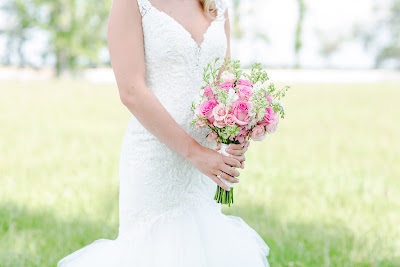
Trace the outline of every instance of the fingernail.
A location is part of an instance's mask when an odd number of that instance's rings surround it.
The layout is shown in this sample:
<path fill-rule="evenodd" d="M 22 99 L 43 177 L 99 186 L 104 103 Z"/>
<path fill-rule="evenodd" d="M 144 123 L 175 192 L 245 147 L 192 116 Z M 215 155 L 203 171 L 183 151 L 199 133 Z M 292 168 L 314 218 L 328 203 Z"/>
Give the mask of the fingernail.
<path fill-rule="evenodd" d="M 235 179 L 236 182 L 239 183 L 239 179 Z"/>

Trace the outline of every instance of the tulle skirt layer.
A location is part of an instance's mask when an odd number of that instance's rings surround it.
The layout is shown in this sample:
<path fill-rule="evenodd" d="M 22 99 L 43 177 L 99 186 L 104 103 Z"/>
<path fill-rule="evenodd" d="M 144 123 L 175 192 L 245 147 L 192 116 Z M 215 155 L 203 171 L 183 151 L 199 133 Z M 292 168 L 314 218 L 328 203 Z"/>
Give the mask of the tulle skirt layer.
<path fill-rule="evenodd" d="M 150 222 L 143 222 L 134 224 L 119 234 L 118 238 L 114 240 L 102 239 L 97 240 L 65 257 L 58 263 L 57 267 L 162 267 L 262 267 L 269 266 L 266 257 L 269 253 L 269 248 L 262 238 L 248 225 L 239 217 L 223 215 L 220 211 L 215 212 L 203 207 L 197 207 L 177 216 L 171 216 L 167 213 Z"/>

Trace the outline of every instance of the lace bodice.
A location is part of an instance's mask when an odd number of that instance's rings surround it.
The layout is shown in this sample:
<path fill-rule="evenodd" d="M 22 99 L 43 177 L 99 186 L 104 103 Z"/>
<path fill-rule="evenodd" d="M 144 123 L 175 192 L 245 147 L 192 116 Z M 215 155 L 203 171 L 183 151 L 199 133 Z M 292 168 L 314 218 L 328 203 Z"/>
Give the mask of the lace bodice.
<path fill-rule="evenodd" d="M 193 116 L 191 109 L 192 102 L 199 93 L 203 82 L 203 68 L 218 57 L 222 59 L 226 56 L 227 42 L 225 30 L 225 14 L 226 5 L 224 0 L 216 0 L 217 16 L 204 34 L 202 43 L 198 44 L 187 30 L 173 18 L 156 8 L 147 0 L 137 0 L 142 18 L 142 22 L 146 71 L 146 84 L 181 127 L 203 146 L 214 148 L 216 144 L 206 141 L 207 128 L 200 129 L 190 126 Z M 122 228 L 135 222 L 154 220 L 160 216 L 170 216 L 181 213 L 195 205 L 216 204 L 213 198 L 217 186 L 211 179 L 200 172 L 184 158 L 170 149 L 142 126 L 133 115 L 129 122 L 122 149 L 120 168 L 120 223 Z"/>
<path fill-rule="evenodd" d="M 217 19 L 212 22 L 203 36 L 203 41 L 200 45 L 194 40 L 189 32 L 179 23 L 173 18 L 156 8 L 147 0 L 137 0 L 142 17 L 146 70 L 146 84 L 154 93 L 174 118 L 185 130 L 190 131 L 194 129 L 187 128 L 192 118 L 190 111 L 191 103 L 200 90 L 200 86 L 204 84 L 202 80 L 203 68 L 217 57 L 224 58 L 226 53 L 227 43 L 224 25 L 225 23 L 225 18 L 224 14 L 226 7 L 224 0 L 216 0 L 217 14 Z"/>

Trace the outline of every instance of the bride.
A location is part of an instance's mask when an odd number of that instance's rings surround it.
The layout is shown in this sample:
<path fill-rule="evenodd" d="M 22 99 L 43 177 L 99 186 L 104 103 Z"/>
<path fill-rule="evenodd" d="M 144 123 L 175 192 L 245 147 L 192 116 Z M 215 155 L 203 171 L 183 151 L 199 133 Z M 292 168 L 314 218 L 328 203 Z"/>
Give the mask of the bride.
<path fill-rule="evenodd" d="M 119 234 L 116 240 L 99 239 L 58 261 L 58 267 L 208 267 L 254 267 L 269 266 L 267 259 L 269 248 L 262 238 L 239 217 L 221 214 L 221 205 L 216 203 L 214 199 L 217 184 L 225 189 L 230 190 L 217 176 L 234 183 L 238 182 L 239 171 L 231 167 L 243 168 L 247 146 L 234 145 L 226 151 L 231 155 L 226 157 L 217 152 L 219 146 L 206 140 L 207 129 L 201 129 L 189 126 L 192 119 L 191 104 L 203 83 L 203 68 L 217 57 L 230 57 L 229 20 L 225 0 L 114 0 L 110 12 L 108 26 L 108 44 L 112 65 L 122 102 L 132 114 L 123 137 L 119 169 L 120 188 L 119 195 Z"/>

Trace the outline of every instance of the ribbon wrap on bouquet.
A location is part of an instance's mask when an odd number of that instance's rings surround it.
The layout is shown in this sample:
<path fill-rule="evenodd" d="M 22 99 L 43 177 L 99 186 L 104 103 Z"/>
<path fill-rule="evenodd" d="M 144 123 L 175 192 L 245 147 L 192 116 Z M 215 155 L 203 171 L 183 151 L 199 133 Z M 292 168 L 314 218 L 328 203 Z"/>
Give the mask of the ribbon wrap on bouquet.
<path fill-rule="evenodd" d="M 229 156 L 230 154 L 226 152 L 226 148 L 227 149 L 229 145 L 227 144 L 222 143 L 221 145 L 221 149 L 218 152 L 225 156 Z M 231 188 L 233 188 L 235 184 L 226 180 L 221 177 L 220 179 L 223 183 Z M 236 167 L 231 167 L 234 168 Z"/>
<path fill-rule="evenodd" d="M 218 202 L 216 203 L 227 204 L 229 207 L 233 202 L 233 191 L 234 183 L 232 183 L 226 180 L 221 177 L 222 178 L 219 178 L 224 184 L 230 187 L 230 191 L 227 191 L 222 188 L 218 185 L 217 184 L 217 188 L 216 193 L 214 199 Z M 229 145 L 227 144 L 221 143 L 221 148 L 218 152 L 222 154 L 222 155 L 229 156 L 229 155 L 226 151 Z M 236 167 L 231 167 L 234 168 Z"/>

